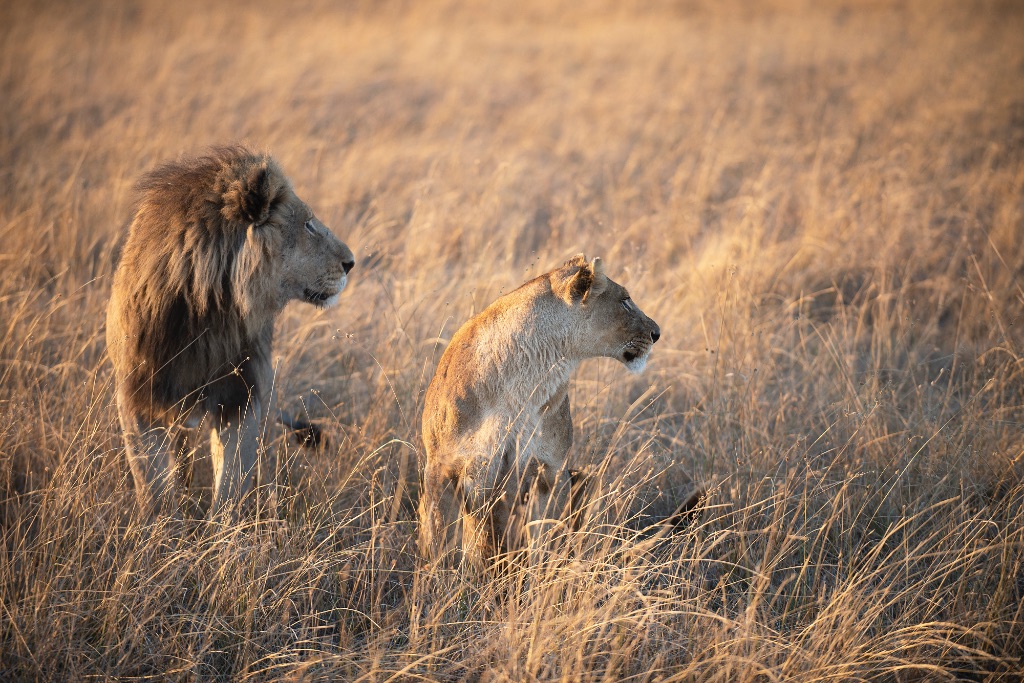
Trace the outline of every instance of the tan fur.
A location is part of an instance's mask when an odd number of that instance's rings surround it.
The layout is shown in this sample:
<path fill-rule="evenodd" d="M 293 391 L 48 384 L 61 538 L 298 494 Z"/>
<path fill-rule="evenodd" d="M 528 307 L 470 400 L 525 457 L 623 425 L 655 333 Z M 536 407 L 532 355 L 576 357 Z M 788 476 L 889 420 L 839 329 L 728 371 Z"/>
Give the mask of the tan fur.
<path fill-rule="evenodd" d="M 321 306 L 334 304 L 355 262 L 351 251 L 318 220 L 306 204 L 296 196 L 286 176 L 269 156 L 238 147 L 212 149 L 208 155 L 168 163 L 147 174 L 139 183 L 136 207 L 115 276 L 107 316 L 108 351 L 115 370 L 118 408 L 139 502 L 147 511 L 176 507 L 172 428 L 177 424 L 199 425 L 210 430 L 215 482 L 212 511 L 241 500 L 253 489 L 260 424 L 267 409 L 271 379 L 270 358 L 274 320 L 289 300 L 300 300 Z"/>
<path fill-rule="evenodd" d="M 600 258 L 590 263 L 580 254 L 553 271 L 531 281 L 498 300 L 459 329 L 444 352 L 424 400 L 423 434 L 426 456 L 420 511 L 422 552 L 436 559 L 456 549 L 475 561 L 520 548 L 523 532 L 537 539 L 566 511 L 571 497 L 571 476 L 565 460 L 573 438 L 568 392 L 569 377 L 582 360 L 601 356 L 617 359 L 639 373 L 661 331 L 630 299 L 625 289 L 605 276 Z"/>

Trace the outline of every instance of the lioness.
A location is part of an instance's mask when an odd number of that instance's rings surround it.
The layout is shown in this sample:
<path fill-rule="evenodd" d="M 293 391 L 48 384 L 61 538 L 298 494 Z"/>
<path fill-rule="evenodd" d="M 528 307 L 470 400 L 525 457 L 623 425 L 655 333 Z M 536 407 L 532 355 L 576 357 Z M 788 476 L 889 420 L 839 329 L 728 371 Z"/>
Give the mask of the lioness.
<path fill-rule="evenodd" d="M 117 405 L 138 500 L 145 512 L 176 511 L 174 452 L 168 429 L 177 424 L 210 428 L 214 483 L 211 515 L 229 504 L 236 505 L 253 490 L 260 427 L 271 386 L 271 351 L 274 319 L 290 300 L 301 300 L 322 308 L 336 302 L 355 263 L 353 255 L 295 194 L 285 175 L 271 157 L 238 146 L 213 149 L 208 155 L 167 163 L 144 176 L 138 185 L 136 207 L 114 280 L 107 316 L 108 351 L 115 370 Z"/>
<path fill-rule="evenodd" d="M 644 369 L 651 350 L 660 337 L 660 327 L 634 304 L 625 288 L 606 277 L 601 258 L 588 262 L 581 253 L 554 271 L 538 277 L 494 302 L 457 331 L 441 358 L 426 394 L 422 425 L 426 457 L 419 514 L 422 552 L 435 560 L 454 548 L 475 562 L 519 547 L 524 523 L 530 537 L 539 538 L 550 525 L 552 519 L 564 513 L 570 498 L 572 476 L 565 463 L 573 437 L 568 391 L 570 375 L 584 359 L 600 357 L 616 358 L 637 374 Z"/>

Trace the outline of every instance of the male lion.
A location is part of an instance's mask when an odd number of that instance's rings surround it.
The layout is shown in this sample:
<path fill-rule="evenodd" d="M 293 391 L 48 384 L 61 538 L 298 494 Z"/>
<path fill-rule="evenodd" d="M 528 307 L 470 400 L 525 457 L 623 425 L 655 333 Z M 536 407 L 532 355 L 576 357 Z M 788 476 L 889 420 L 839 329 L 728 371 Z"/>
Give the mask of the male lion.
<path fill-rule="evenodd" d="M 144 176 L 137 187 L 136 208 L 115 276 L 107 314 L 107 346 L 115 371 L 118 410 L 138 499 L 144 510 L 177 512 L 175 490 L 175 458 L 168 430 L 177 423 L 210 428 L 214 483 L 211 513 L 239 503 L 253 490 L 260 424 L 266 411 L 271 381 L 271 350 L 274 320 L 289 300 L 302 300 L 322 308 L 336 303 L 355 261 L 351 250 L 334 236 L 296 194 L 274 159 L 238 146 L 212 149 L 208 155 L 167 163 Z"/>
<path fill-rule="evenodd" d="M 424 400 L 423 431 L 426 459 L 420 509 L 422 552 L 437 560 L 453 548 L 475 562 L 518 548 L 524 527 L 533 540 L 542 536 L 553 518 L 564 513 L 572 496 L 572 474 L 565 465 L 573 435 L 568 393 L 570 375 L 584 359 L 600 357 L 616 358 L 634 372 L 641 372 L 660 333 L 659 326 L 635 305 L 624 288 L 607 277 L 599 257 L 589 263 L 581 253 L 557 269 L 529 282 L 494 302 L 457 331 L 441 358 Z"/>

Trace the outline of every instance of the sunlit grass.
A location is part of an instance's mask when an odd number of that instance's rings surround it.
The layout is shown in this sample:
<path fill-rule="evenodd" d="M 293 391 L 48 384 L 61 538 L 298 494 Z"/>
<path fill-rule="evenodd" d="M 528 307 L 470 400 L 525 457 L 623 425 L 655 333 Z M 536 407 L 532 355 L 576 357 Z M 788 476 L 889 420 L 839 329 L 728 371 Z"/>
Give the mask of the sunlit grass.
<path fill-rule="evenodd" d="M 809 3 L 781 0 L 769 3 L 519 3 L 513 6 L 377 3 L 274 5 L 13 3 L 0 10 L 0 657 L 2 679 L 155 679 L 848 681 L 1019 680 L 1024 652 L 1024 173 L 1024 13 L 1009 3 Z M 275 154 L 302 196 L 355 252 L 358 264 L 339 307 L 323 312 L 294 303 L 283 315 L 276 338 L 277 392 L 288 410 L 320 420 L 330 440 L 322 452 L 303 451 L 274 431 L 266 442 L 282 463 L 281 519 L 226 528 L 197 521 L 139 523 L 116 419 L 102 320 L 134 178 L 162 159 L 239 139 Z M 635 378 L 611 360 L 585 363 L 573 383 L 574 464 L 598 473 L 584 523 L 548 561 L 491 577 L 425 565 L 414 547 L 421 399 L 443 347 L 459 325 L 499 295 L 581 251 L 598 256 L 663 332 L 646 374 Z M 671 536 L 635 533 L 643 514 L 662 515 L 694 478 L 709 489 L 703 513 Z"/>

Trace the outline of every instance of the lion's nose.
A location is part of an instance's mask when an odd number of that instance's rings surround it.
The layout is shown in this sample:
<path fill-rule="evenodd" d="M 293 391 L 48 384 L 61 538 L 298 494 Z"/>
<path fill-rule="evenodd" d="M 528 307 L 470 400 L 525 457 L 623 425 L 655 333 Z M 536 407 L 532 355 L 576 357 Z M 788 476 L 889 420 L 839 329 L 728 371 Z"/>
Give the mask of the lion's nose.
<path fill-rule="evenodd" d="M 341 263 L 346 274 L 355 266 L 355 260 L 347 261 Z"/>
<path fill-rule="evenodd" d="M 652 343 L 656 343 L 660 338 L 660 328 L 656 327 L 651 333 Z"/>

